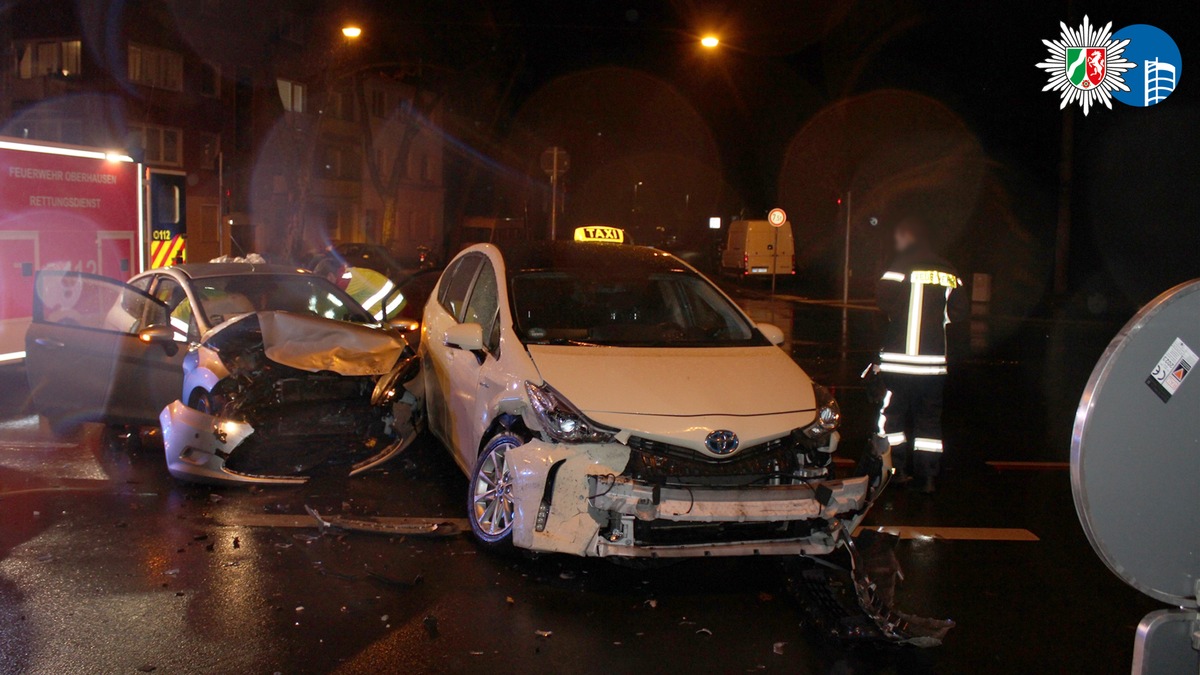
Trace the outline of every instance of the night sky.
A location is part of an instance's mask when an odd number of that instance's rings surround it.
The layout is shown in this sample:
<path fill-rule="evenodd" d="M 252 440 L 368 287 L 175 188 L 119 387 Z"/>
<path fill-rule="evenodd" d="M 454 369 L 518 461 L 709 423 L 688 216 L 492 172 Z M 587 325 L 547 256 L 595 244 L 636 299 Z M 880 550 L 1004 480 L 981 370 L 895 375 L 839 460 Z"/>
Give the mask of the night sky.
<path fill-rule="evenodd" d="M 521 207 L 480 176 L 528 174 L 537 182 L 536 156 L 551 143 L 568 148 L 574 161 L 566 182 L 577 219 L 619 220 L 640 209 L 650 218 L 681 218 L 689 229 L 710 211 L 758 216 L 773 205 L 786 206 L 815 270 L 836 254 L 837 194 L 847 186 L 879 179 L 896 155 L 912 151 L 897 140 L 909 129 L 918 152 L 952 136 L 972 147 L 970 164 L 983 178 L 923 197 L 946 223 L 943 245 L 968 267 L 995 268 L 1017 260 L 1027 297 L 1045 293 L 1051 274 L 1064 117 L 1055 92 L 1041 92 L 1047 76 L 1034 65 L 1048 56 L 1041 40 L 1058 38 L 1060 20 L 1076 26 L 1086 12 L 1096 24 L 1155 24 L 1175 37 L 1187 65 L 1197 50 L 1195 3 L 774 2 L 752 0 L 728 3 L 613 1 L 455 3 L 415 16 L 388 2 L 363 5 L 361 10 L 394 27 L 399 43 L 420 39 L 463 68 L 465 85 L 453 99 L 446 129 L 490 161 L 469 156 L 466 164 L 483 168 L 461 184 L 461 210 L 518 211 Z M 1076 293 L 1117 309 L 1143 302 L 1172 284 L 1200 274 L 1196 256 L 1200 203 L 1193 188 L 1199 175 L 1197 90 L 1184 73 L 1178 92 L 1159 107 L 1072 110 L 1074 128 L 1070 280 Z M 796 140 L 804 126 L 839 103 L 882 90 L 904 95 L 874 99 L 846 115 L 868 129 L 838 127 L 829 114 L 816 127 L 826 138 Z M 854 221 L 888 214 L 903 198 L 890 194 L 864 206 Z M 709 31 L 722 37 L 720 49 L 705 53 L 695 41 Z M 645 180 L 634 202 L 632 184 Z"/>

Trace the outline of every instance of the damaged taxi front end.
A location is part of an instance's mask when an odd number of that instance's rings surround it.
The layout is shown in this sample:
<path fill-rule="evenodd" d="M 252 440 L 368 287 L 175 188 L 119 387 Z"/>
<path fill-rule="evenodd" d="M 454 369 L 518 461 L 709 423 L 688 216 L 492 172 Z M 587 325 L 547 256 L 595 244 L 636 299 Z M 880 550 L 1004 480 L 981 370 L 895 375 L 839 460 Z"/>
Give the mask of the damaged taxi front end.
<path fill-rule="evenodd" d="M 178 479 L 207 483 L 278 484 L 304 483 L 313 471 L 336 471 L 356 475 L 386 462 L 407 447 L 418 433 L 419 391 L 413 392 L 419 364 L 401 335 L 388 329 L 274 310 L 242 315 L 212 329 L 185 362 L 185 390 L 196 384 L 188 404 L 178 400 L 165 407 L 160 416 L 168 471 Z"/>
<path fill-rule="evenodd" d="M 638 378 L 660 404 L 620 390 L 619 382 L 595 373 L 621 372 L 604 362 L 612 357 L 602 353 L 592 368 L 580 368 L 578 353 L 571 356 L 571 369 L 555 358 L 562 348 L 533 346 L 530 351 L 539 370 L 572 394 L 572 400 L 548 384 L 525 383 L 528 404 L 522 421 L 539 436 L 507 453 L 512 479 L 513 545 L 530 550 L 616 558 L 666 558 L 759 555 L 823 556 L 832 553 L 858 524 L 890 475 L 890 456 L 883 447 L 868 475 L 834 478 L 832 457 L 838 446 L 840 413 L 831 394 L 779 360 L 788 358 L 778 349 L 755 349 L 731 359 L 744 383 L 713 394 L 697 393 L 679 373 L 688 372 L 691 355 L 658 355 L 664 363 L 645 366 L 672 368 L 675 379 Z M 759 395 L 739 400 L 728 395 L 731 388 L 757 388 Z M 757 412 L 775 395 L 775 411 Z M 572 373 L 591 372 L 588 383 Z"/>

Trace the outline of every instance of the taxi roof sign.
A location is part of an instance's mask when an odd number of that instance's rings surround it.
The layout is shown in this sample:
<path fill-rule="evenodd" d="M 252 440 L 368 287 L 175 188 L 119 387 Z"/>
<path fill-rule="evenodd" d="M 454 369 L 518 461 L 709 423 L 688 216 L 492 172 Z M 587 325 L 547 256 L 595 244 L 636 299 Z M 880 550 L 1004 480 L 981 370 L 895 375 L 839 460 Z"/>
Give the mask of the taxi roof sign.
<path fill-rule="evenodd" d="M 624 243 L 625 239 L 625 234 L 623 230 L 617 227 L 594 225 L 589 225 L 576 228 L 574 234 L 574 241 L 587 242 Z"/>

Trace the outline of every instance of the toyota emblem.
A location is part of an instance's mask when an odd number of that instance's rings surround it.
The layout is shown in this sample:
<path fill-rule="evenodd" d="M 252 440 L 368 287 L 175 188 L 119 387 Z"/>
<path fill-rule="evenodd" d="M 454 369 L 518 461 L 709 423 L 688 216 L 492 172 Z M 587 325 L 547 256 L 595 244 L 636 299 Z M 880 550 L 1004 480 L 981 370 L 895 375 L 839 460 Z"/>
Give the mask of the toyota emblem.
<path fill-rule="evenodd" d="M 705 444 L 708 450 L 717 455 L 727 455 L 732 453 L 737 450 L 739 443 L 738 437 L 734 432 L 727 430 L 715 430 L 706 437 Z"/>

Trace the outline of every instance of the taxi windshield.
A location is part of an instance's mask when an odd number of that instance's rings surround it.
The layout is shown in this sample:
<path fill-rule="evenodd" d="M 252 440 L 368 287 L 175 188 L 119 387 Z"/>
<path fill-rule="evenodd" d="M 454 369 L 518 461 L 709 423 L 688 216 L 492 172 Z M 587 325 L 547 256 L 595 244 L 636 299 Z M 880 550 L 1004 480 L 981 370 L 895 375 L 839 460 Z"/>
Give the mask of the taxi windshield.
<path fill-rule="evenodd" d="M 515 327 L 524 342 L 542 344 L 587 344 L 636 347 L 688 347 L 767 345 L 765 340 L 724 296 L 700 276 L 680 271 L 633 275 L 616 270 L 584 269 L 520 272 L 511 279 L 511 297 Z"/>
<path fill-rule="evenodd" d="M 327 280 L 313 275 L 283 274 L 255 274 L 210 277 L 194 280 L 193 286 L 201 312 L 210 325 L 216 325 L 236 315 L 260 311 L 284 311 L 321 316 L 325 318 L 360 323 L 371 323 L 375 320 L 352 298 Z"/>

